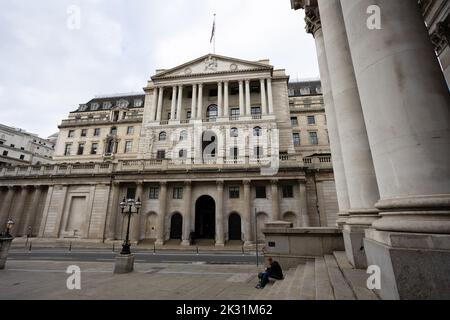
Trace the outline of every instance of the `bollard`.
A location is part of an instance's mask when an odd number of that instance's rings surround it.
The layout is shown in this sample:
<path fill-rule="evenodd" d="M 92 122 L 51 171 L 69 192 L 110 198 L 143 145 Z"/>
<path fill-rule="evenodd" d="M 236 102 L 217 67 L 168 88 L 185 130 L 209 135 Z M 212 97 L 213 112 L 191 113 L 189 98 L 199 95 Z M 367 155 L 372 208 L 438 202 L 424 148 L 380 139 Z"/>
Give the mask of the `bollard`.
<path fill-rule="evenodd" d="M 114 254 L 115 250 L 115 244 L 113 243 L 112 251 Z"/>
<path fill-rule="evenodd" d="M 245 255 L 244 246 L 243 244 L 242 246 L 242 255 L 244 256 Z"/>
<path fill-rule="evenodd" d="M 70 253 L 72 250 L 72 242 L 70 242 L 69 251 Z"/>
<path fill-rule="evenodd" d="M 153 249 L 153 253 L 155 256 L 156 252 L 156 243 L 154 243 Z"/>
<path fill-rule="evenodd" d="M 199 255 L 199 247 L 197 245 L 196 248 L 197 255 Z"/>
<path fill-rule="evenodd" d="M 28 251 L 31 252 L 32 250 L 32 242 L 30 242 L 29 249 Z"/>

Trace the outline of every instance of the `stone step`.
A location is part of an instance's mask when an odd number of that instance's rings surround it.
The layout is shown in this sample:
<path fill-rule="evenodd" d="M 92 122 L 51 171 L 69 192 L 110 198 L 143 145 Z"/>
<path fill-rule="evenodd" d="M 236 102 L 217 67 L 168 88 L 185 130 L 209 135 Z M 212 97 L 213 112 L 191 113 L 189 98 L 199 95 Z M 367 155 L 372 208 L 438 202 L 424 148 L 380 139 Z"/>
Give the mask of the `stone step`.
<path fill-rule="evenodd" d="M 316 297 L 315 295 L 316 300 L 334 300 L 333 289 L 329 277 L 328 272 L 327 265 L 323 257 L 317 257 L 315 260 L 315 279 Z"/>
<path fill-rule="evenodd" d="M 357 300 L 379 300 L 379 298 L 375 292 L 368 289 L 366 283 L 369 275 L 367 274 L 365 270 L 358 269 L 354 269 L 348 261 L 345 252 L 334 252 L 333 254 L 341 271 L 349 284 L 352 290 L 356 296 Z"/>
<path fill-rule="evenodd" d="M 274 293 L 276 296 L 278 300 L 286 300 L 287 294 L 294 280 L 294 279 L 296 268 L 290 268 L 284 275 L 284 279 L 280 281 L 276 281 L 280 283 L 280 284 Z"/>
<path fill-rule="evenodd" d="M 336 300 L 355 300 L 356 297 L 351 288 L 347 282 L 336 261 L 333 255 L 325 255 L 324 258 L 328 271 L 329 278 L 334 292 L 334 296 Z"/>
<path fill-rule="evenodd" d="M 303 273 L 305 268 L 305 264 L 301 264 L 296 267 L 296 268 L 293 280 L 288 290 L 286 298 L 288 300 L 300 300 L 300 293 L 303 277 Z"/>
<path fill-rule="evenodd" d="M 314 300 L 316 296 L 315 279 L 315 261 L 311 260 L 306 262 L 305 268 L 303 274 L 303 278 L 300 290 L 300 299 L 303 300 Z"/>

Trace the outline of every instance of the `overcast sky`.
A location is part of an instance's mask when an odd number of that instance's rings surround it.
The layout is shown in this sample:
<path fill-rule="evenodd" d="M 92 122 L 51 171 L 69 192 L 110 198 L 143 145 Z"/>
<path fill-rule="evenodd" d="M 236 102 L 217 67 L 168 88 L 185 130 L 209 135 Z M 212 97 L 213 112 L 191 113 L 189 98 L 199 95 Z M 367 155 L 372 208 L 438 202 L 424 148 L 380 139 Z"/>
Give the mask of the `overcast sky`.
<path fill-rule="evenodd" d="M 304 32 L 303 12 L 291 10 L 289 0 L 119 0 L 0 0 L 0 123 L 22 128 L 45 137 L 58 131 L 57 126 L 78 104 L 87 102 L 96 95 L 141 91 L 156 69 L 173 67 L 211 52 L 210 38 L 212 26 L 213 14 L 217 13 L 216 53 L 223 55 L 250 60 L 269 58 L 276 68 L 284 68 L 293 80 L 300 78 L 317 78 L 319 74 L 313 37 Z M 69 28 L 76 19 L 69 9 L 74 5 L 80 8 L 81 25 L 79 29 Z"/>

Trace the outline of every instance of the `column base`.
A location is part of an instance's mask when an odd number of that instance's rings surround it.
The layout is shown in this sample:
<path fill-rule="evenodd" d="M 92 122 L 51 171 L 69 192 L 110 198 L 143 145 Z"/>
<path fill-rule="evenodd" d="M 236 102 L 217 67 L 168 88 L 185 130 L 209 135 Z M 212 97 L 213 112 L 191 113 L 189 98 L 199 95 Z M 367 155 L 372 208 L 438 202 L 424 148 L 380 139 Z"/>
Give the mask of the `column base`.
<path fill-rule="evenodd" d="M 225 245 L 225 243 L 223 242 L 216 242 L 215 245 L 215 247 L 224 247 Z"/>
<path fill-rule="evenodd" d="M 382 231 L 370 229 L 366 231 L 364 243 L 367 256 L 368 264 L 379 266 L 381 270 L 381 289 L 377 291 L 384 300 L 399 300 L 450 299 L 450 260 L 450 235 L 444 234 L 424 234 Z"/>
<path fill-rule="evenodd" d="M 251 247 L 255 245 L 255 242 L 253 241 L 244 241 L 244 247 Z"/>
<path fill-rule="evenodd" d="M 164 240 L 156 240 L 155 243 L 155 245 L 162 246 L 164 245 Z"/>
<path fill-rule="evenodd" d="M 190 246 L 191 244 L 189 240 L 182 240 L 181 245 L 182 246 Z"/>
<path fill-rule="evenodd" d="M 134 259 L 135 261 L 134 255 L 130 254 L 131 255 L 117 255 L 115 260 L 115 264 L 113 273 L 116 274 L 123 274 L 130 273 L 134 271 Z"/>

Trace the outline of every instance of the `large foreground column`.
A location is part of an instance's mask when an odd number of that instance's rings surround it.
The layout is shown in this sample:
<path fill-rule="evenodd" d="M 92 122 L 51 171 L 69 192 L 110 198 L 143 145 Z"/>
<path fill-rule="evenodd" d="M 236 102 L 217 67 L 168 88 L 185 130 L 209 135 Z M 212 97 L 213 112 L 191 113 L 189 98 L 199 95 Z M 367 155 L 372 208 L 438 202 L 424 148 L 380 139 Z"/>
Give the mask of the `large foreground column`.
<path fill-rule="evenodd" d="M 159 200 L 160 204 L 160 208 L 157 220 L 157 238 L 155 244 L 159 245 L 163 245 L 164 243 L 164 221 L 166 212 L 167 190 L 167 183 L 165 182 L 161 182 L 160 185 L 160 196 Z"/>
<path fill-rule="evenodd" d="M 449 92 L 432 46 L 416 0 L 379 0 L 375 2 L 381 9 L 381 30 L 370 30 L 365 26 L 368 18 L 367 8 L 373 4 L 373 0 L 341 0 L 349 42 L 366 122 L 381 198 L 376 206 L 380 211 L 381 218 L 373 224 L 375 230 L 369 230 L 366 234 L 365 246 L 369 263 L 381 267 L 381 296 L 386 299 L 450 299 L 450 106 Z"/>
<path fill-rule="evenodd" d="M 346 253 L 351 264 L 357 268 L 366 268 L 367 264 L 363 241 L 365 229 L 369 228 L 378 217 L 375 204 L 379 199 L 379 193 L 362 109 L 350 52 L 342 13 L 339 0 L 318 0 L 319 9 L 325 47 L 329 70 L 331 88 L 335 107 L 338 131 L 341 144 L 341 148 L 350 205 L 350 216 L 345 225 L 343 231 Z"/>
<path fill-rule="evenodd" d="M 189 246 L 190 244 L 191 222 L 191 217 L 192 195 L 192 185 L 191 181 L 186 181 L 185 184 L 185 193 L 184 198 L 185 214 L 183 218 L 183 224 L 182 241 L 181 245 L 185 246 Z"/>
<path fill-rule="evenodd" d="M 12 205 L 12 201 L 14 196 L 15 190 L 13 186 L 9 186 L 6 188 L 8 188 L 7 192 L 5 196 L 2 200 L 2 202 L 0 206 L 0 233 L 3 233 L 5 230 L 6 223 L 11 216 L 11 214 L 10 210 Z"/>
<path fill-rule="evenodd" d="M 223 195 L 224 185 L 223 187 L 224 182 L 222 181 L 217 181 L 217 194 L 216 215 L 216 241 L 215 245 L 219 247 L 223 247 L 224 245 L 224 236 L 223 215 Z"/>
<path fill-rule="evenodd" d="M 251 201 L 251 181 L 249 180 L 245 180 L 243 181 L 244 187 L 244 210 L 243 214 L 244 226 L 244 245 L 249 245 L 253 244 L 252 225 Z"/>
<path fill-rule="evenodd" d="M 38 210 L 40 206 L 40 200 L 42 193 L 42 186 L 36 185 L 38 186 L 34 186 L 34 191 L 32 199 L 31 204 L 28 208 L 27 212 L 25 216 L 25 221 L 23 225 L 22 226 L 22 235 L 26 235 L 30 233 L 32 234 L 37 215 L 39 214 Z"/>
<path fill-rule="evenodd" d="M 130 237 L 131 241 L 138 242 L 140 241 L 140 229 L 141 215 L 144 213 L 140 210 L 139 214 L 133 214 L 132 219 L 131 233 Z M 137 200 L 138 199 L 143 200 L 143 186 L 144 186 L 142 181 L 138 181 L 140 182 L 137 182 L 136 197 L 136 202 Z"/>

